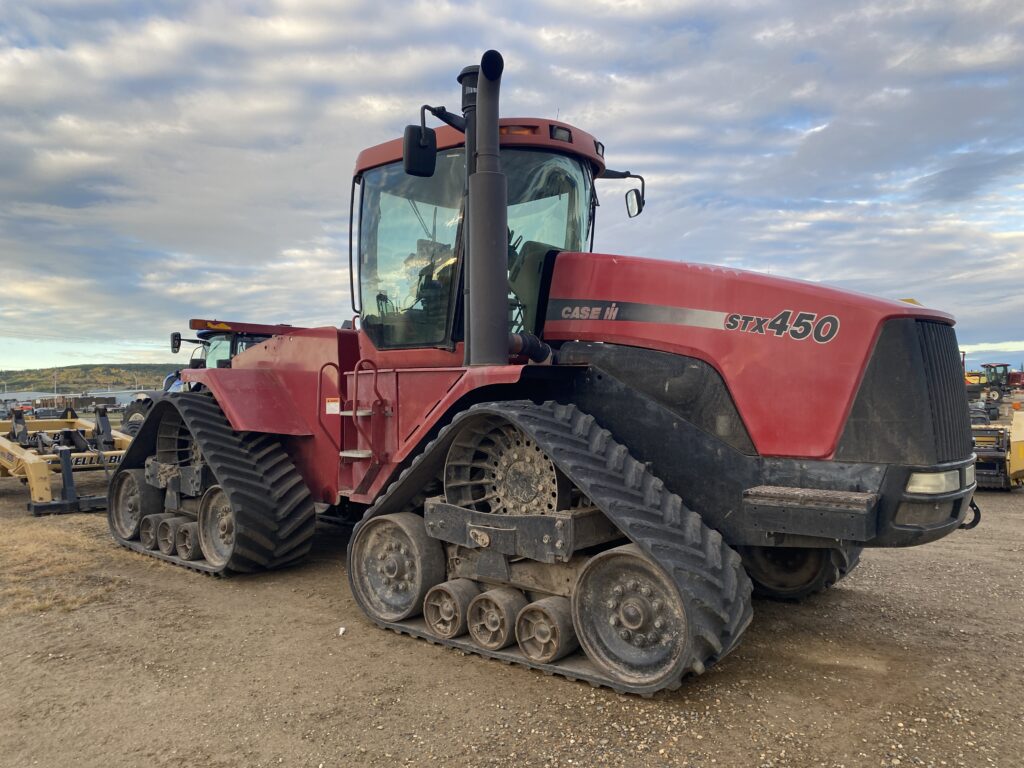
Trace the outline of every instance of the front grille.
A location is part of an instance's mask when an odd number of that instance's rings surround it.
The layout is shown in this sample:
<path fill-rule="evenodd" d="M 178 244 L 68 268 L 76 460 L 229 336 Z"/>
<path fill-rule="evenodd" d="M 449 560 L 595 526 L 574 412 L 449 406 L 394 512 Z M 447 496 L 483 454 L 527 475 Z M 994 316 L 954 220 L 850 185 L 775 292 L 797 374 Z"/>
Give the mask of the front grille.
<path fill-rule="evenodd" d="M 965 382 L 957 340 L 952 326 L 930 321 L 917 321 L 918 338 L 920 342 L 928 390 L 937 458 L 939 463 L 967 458 L 972 452 L 972 438 Z"/>

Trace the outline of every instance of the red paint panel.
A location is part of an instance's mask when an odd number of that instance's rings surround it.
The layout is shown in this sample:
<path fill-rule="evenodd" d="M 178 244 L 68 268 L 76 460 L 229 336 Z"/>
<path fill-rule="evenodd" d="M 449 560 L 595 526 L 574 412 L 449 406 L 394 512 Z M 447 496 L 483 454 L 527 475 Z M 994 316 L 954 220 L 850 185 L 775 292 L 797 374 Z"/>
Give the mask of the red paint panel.
<path fill-rule="evenodd" d="M 307 436 L 311 434 L 311 430 L 295 410 L 290 395 L 282 386 L 273 372 L 261 370 L 202 369 L 188 372 L 189 381 L 200 382 L 211 390 L 235 431 L 253 431 L 296 436 Z"/>
<path fill-rule="evenodd" d="M 284 443 L 316 500 L 333 504 L 338 498 L 338 438 L 340 431 L 340 417 L 326 415 L 323 401 L 327 396 L 337 397 L 340 385 L 336 368 L 340 354 L 354 352 L 354 333 L 327 327 L 294 331 L 286 335 L 277 336 L 233 359 L 230 369 L 182 370 L 182 378 L 188 381 L 200 381 L 209 386 L 235 429 L 284 435 Z"/>
<path fill-rule="evenodd" d="M 925 308 L 800 281 L 717 267 L 600 254 L 562 253 L 555 264 L 544 336 L 548 340 L 605 341 L 695 356 L 715 366 L 727 384 L 758 451 L 763 455 L 826 458 L 833 454 L 882 322 L 892 317 L 913 317 L 952 323 L 952 316 Z M 827 342 L 726 329 L 726 317 L 731 314 L 772 318 L 785 310 L 839 318 L 839 331 Z M 697 310 L 691 324 L 680 324 L 678 311 L 673 322 L 614 319 L 606 319 L 607 304 L 594 320 L 582 309 L 598 302 L 611 302 Z"/>
<path fill-rule="evenodd" d="M 387 429 L 397 437 L 396 448 L 390 460 L 364 494 L 351 494 L 352 501 L 370 504 L 393 478 L 393 474 L 440 419 L 444 417 L 458 400 L 479 387 L 500 384 L 513 384 L 519 381 L 523 366 L 504 366 L 440 369 L 411 369 L 392 371 L 381 371 L 381 377 L 388 382 L 383 386 L 391 388 L 391 381 L 397 382 L 398 408 Z M 354 484 L 357 488 L 368 466 L 364 463 L 356 468 L 359 473 Z M 363 391 L 362 374 L 359 391 Z"/>

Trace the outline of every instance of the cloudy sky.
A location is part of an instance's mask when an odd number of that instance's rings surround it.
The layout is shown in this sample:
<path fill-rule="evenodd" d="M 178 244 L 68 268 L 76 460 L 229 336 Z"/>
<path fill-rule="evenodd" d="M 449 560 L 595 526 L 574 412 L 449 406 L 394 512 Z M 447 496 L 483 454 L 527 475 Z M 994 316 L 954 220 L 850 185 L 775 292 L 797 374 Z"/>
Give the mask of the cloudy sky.
<path fill-rule="evenodd" d="M 192 316 L 335 325 L 350 315 L 347 270 L 348 189 L 358 149 L 397 136 L 424 102 L 459 106 L 455 74 L 491 46 L 505 54 L 504 113 L 561 117 L 604 140 L 610 165 L 643 173 L 648 181 L 648 207 L 639 219 L 627 220 L 616 183 L 605 183 L 596 246 L 601 251 L 718 263 L 821 281 L 895 298 L 909 297 L 956 314 L 960 341 L 974 361 L 1024 361 L 1024 5 L 1018 0 L 831 2 L 613 0 L 483 3 L 334 0 L 0 0 L 0 369 L 92 362 L 170 361 L 165 338 Z"/>

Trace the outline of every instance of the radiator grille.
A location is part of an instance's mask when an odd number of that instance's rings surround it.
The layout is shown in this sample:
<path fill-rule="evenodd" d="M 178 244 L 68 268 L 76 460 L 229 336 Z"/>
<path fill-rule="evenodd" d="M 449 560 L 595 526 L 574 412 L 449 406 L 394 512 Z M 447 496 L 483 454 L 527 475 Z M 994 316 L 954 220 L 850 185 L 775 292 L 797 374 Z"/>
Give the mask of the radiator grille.
<path fill-rule="evenodd" d="M 927 321 L 917 321 L 917 328 L 926 374 L 937 457 L 939 463 L 967 458 L 972 452 L 972 439 L 965 383 L 957 340 L 953 327 L 945 324 Z"/>

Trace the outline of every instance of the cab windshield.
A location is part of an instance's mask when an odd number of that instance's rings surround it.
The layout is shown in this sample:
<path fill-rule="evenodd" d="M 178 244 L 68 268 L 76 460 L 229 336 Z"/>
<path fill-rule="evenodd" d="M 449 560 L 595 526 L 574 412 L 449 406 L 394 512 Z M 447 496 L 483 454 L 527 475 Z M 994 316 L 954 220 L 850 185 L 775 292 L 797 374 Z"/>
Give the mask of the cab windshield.
<path fill-rule="evenodd" d="M 359 266 L 363 327 L 378 348 L 433 346 L 449 343 L 461 246 L 465 176 L 464 149 L 439 151 L 434 176 L 426 178 L 405 175 L 401 162 L 369 170 L 363 174 L 359 238 Z M 511 330 L 535 330 L 540 281 L 546 254 L 552 250 L 583 250 L 589 236 L 592 179 L 589 166 L 572 157 L 527 149 L 502 149 L 502 168 L 508 179 L 509 265 L 509 314 Z"/>

